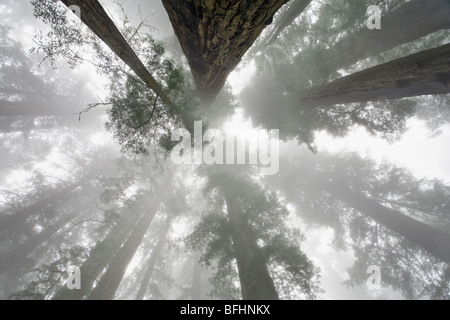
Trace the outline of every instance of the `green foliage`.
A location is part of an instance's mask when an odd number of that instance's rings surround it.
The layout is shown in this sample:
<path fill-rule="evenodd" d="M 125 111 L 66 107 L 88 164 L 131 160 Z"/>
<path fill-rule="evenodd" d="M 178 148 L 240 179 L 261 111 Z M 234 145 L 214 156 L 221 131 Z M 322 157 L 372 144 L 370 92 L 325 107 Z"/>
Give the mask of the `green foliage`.
<path fill-rule="evenodd" d="M 145 51 L 148 70 L 154 74 L 162 85 L 165 92 L 179 108 L 176 113 L 161 102 L 160 98 L 133 76 L 129 76 L 125 79 L 114 79 L 110 86 L 112 107 L 108 109 L 108 121 L 106 125 L 107 130 L 113 133 L 114 138 L 124 152 L 130 151 L 137 154 L 149 155 L 152 146 L 160 145 L 168 151 L 172 149 L 168 139 L 172 131 L 184 125 L 184 121 L 188 122 L 188 113 L 195 109 L 195 101 L 188 99 L 188 86 L 185 82 L 182 69 L 175 65 L 174 61 L 166 57 L 163 45 L 146 35 L 142 40 L 150 45 Z"/>
<path fill-rule="evenodd" d="M 51 27 L 51 31 L 44 35 L 40 34 L 36 35 L 34 51 L 43 52 L 52 65 L 55 65 L 58 59 L 66 59 L 74 68 L 85 61 L 91 63 L 97 68 L 98 72 L 110 79 L 109 88 L 110 94 L 109 101 L 90 105 L 86 112 L 95 107 L 103 105 L 113 105 L 108 110 L 108 120 L 105 128 L 112 133 L 116 142 L 124 152 L 130 152 L 143 155 L 148 155 L 153 151 L 161 151 L 166 153 L 172 149 L 173 145 L 169 139 L 172 131 L 181 127 L 191 130 L 198 113 L 198 102 L 190 96 L 190 85 L 184 78 L 185 71 L 167 56 L 163 42 L 154 40 L 147 28 L 153 29 L 143 20 L 138 27 L 134 27 L 123 10 L 121 31 L 123 35 L 157 81 L 176 108 L 170 107 L 162 103 L 160 98 L 135 75 L 131 72 L 126 64 L 116 56 L 90 31 L 69 22 L 65 8 L 50 0 L 44 1 L 31 1 L 35 16 Z"/>

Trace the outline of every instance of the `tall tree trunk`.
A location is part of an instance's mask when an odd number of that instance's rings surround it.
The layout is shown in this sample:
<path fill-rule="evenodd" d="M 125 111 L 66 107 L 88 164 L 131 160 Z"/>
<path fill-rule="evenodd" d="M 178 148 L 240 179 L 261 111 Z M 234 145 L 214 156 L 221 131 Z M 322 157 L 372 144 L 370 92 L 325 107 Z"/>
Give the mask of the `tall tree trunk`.
<path fill-rule="evenodd" d="M 434 49 L 424 51 L 367 69 L 336 80 L 321 86 L 313 88 L 304 96 L 300 100 L 300 104 L 310 107 L 358 102 L 374 101 L 388 99 L 396 99 L 421 95 L 444 94 L 450 93 L 450 43 Z"/>
<path fill-rule="evenodd" d="M 88 257 L 84 262 L 80 268 L 81 279 L 81 289 L 77 290 L 71 290 L 65 285 L 58 290 L 52 298 L 54 300 L 80 300 L 90 293 L 94 283 L 101 273 L 109 264 L 132 231 L 136 227 L 137 223 L 143 215 L 134 211 L 129 212 L 125 212 L 119 221 L 111 230 L 108 235 L 91 250 Z"/>
<path fill-rule="evenodd" d="M 166 105 L 172 108 L 175 107 L 170 98 L 166 95 L 161 86 L 151 74 L 131 47 L 106 12 L 98 0 L 60 0 L 67 6 L 77 5 L 81 11 L 81 19 L 87 26 L 94 33 L 121 59 L 130 67 L 147 86 L 155 92 Z"/>
<path fill-rule="evenodd" d="M 321 63 L 327 64 L 332 70 L 336 70 L 350 66 L 359 61 L 376 55 L 396 47 L 413 41 L 443 29 L 450 29 L 450 1 L 446 0 L 413 0 L 406 3 L 399 8 L 388 13 L 382 17 L 382 28 L 378 30 L 371 30 L 365 27 L 351 35 L 340 40 L 329 50 L 328 59 L 321 61 Z"/>
<path fill-rule="evenodd" d="M 173 171 L 169 173 L 164 185 L 158 192 L 155 198 L 146 212 L 143 217 L 139 220 L 138 224 L 119 251 L 112 260 L 108 268 L 92 292 L 89 296 L 88 300 L 113 300 L 115 293 L 121 282 L 128 266 L 141 243 L 152 221 L 162 202 L 169 196 L 174 174 Z"/>
<path fill-rule="evenodd" d="M 136 300 L 143 300 L 146 293 L 153 273 L 156 265 L 159 260 L 162 248 L 165 242 L 166 242 L 167 234 L 170 224 L 170 219 L 168 219 L 167 224 L 161 231 L 161 234 L 157 243 L 153 249 L 151 253 L 150 259 L 146 262 L 146 270 L 144 276 L 141 281 L 140 287 L 136 296 Z"/>
<path fill-rule="evenodd" d="M 233 71 L 247 51 L 252 45 L 275 14 L 288 0 L 188 0 L 184 1 L 174 0 L 162 0 L 163 4 L 168 14 L 175 32 L 190 66 L 199 94 L 205 103 L 211 103 L 215 98 L 224 85 L 229 74 Z"/>
<path fill-rule="evenodd" d="M 317 190 L 324 190 L 330 193 L 335 198 L 340 200 L 371 218 L 378 223 L 395 232 L 442 260 L 450 263 L 450 234 L 432 227 L 424 223 L 409 217 L 396 210 L 384 206 L 360 192 L 353 191 L 343 183 L 333 182 L 326 182 L 322 179 L 318 179 L 309 187 L 320 188 Z M 320 184 L 315 186 L 315 183 Z"/>
<path fill-rule="evenodd" d="M 281 32 L 295 21 L 295 19 L 301 15 L 311 2 L 313 0 L 293 0 L 288 10 L 281 15 L 277 24 L 272 33 L 268 37 L 267 45 L 270 45 L 274 43 Z"/>
<path fill-rule="evenodd" d="M 228 216 L 230 227 L 232 234 L 233 249 L 238 268 L 241 287 L 242 300 L 278 300 L 279 298 L 273 280 L 270 275 L 267 266 L 265 258 L 262 252 L 258 246 L 256 236 L 246 220 L 244 218 L 244 214 L 239 202 L 238 195 L 226 187 L 223 188 L 228 212 Z"/>

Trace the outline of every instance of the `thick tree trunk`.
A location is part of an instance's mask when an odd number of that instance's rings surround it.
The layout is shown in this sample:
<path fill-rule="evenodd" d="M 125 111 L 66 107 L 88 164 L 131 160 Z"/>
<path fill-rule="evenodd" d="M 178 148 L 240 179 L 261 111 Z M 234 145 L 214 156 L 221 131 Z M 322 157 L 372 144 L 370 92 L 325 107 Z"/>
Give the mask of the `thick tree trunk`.
<path fill-rule="evenodd" d="M 122 280 L 128 266 L 141 243 L 162 202 L 169 196 L 174 172 L 170 172 L 164 185 L 159 191 L 144 215 L 139 221 L 138 224 L 111 262 L 108 268 L 92 292 L 89 296 L 88 300 L 112 300 L 121 281 Z"/>
<path fill-rule="evenodd" d="M 406 3 L 399 8 L 393 11 L 388 13 L 382 17 L 382 28 L 379 30 L 371 30 L 365 27 L 351 35 L 338 41 L 329 51 L 329 58 L 321 62 L 329 65 L 332 70 L 336 70 L 350 66 L 359 61 L 376 55 L 406 43 L 408 43 L 443 29 L 450 29 L 450 1 L 446 0 L 413 0 Z"/>
<path fill-rule="evenodd" d="M 299 17 L 308 6 L 312 0 L 294 0 L 287 11 L 280 17 L 276 27 L 274 30 L 268 37 L 267 45 L 273 44 L 282 31 L 294 22 L 297 17 Z"/>
<path fill-rule="evenodd" d="M 387 207 L 368 197 L 360 192 L 353 191 L 341 183 L 322 181 L 319 188 L 328 192 L 335 198 L 340 200 L 359 211 L 390 230 L 397 233 L 430 253 L 436 257 L 446 262 L 450 262 L 450 234 L 437 229 L 419 221 L 409 217 L 393 209 Z"/>
<path fill-rule="evenodd" d="M 170 225 L 170 221 L 168 221 L 167 226 L 162 229 L 160 237 L 157 243 L 153 249 L 151 253 L 150 259 L 146 262 L 146 270 L 143 278 L 142 278 L 140 286 L 135 300 L 143 300 L 146 293 L 152 276 L 156 265 L 159 260 L 161 252 L 163 246 L 166 241 L 167 233 Z"/>
<path fill-rule="evenodd" d="M 128 43 L 114 23 L 108 15 L 98 0 L 61 0 L 67 7 L 74 5 L 78 6 L 81 11 L 81 19 L 87 26 L 93 32 L 121 59 L 129 66 L 148 87 L 154 91 L 167 106 L 174 108 L 175 106 L 164 92 L 161 86 L 150 73 L 135 52 Z"/>
<path fill-rule="evenodd" d="M 177 37 L 190 66 L 200 97 L 207 103 L 211 103 L 215 98 L 224 85 L 228 76 L 239 63 L 241 59 L 276 13 L 288 0 L 188 0 L 184 1 L 174 0 L 162 0 L 163 4 L 168 14 Z"/>
<path fill-rule="evenodd" d="M 421 95 L 444 94 L 450 93 L 450 43 L 434 49 L 424 51 L 377 66 L 336 80 L 321 86 L 313 88 L 299 100 L 303 106 L 313 107 L 329 105 L 382 100 L 387 99 L 396 99 Z"/>
<path fill-rule="evenodd" d="M 278 300 L 279 298 L 273 280 L 270 275 L 267 266 L 265 258 L 262 252 L 258 246 L 256 237 L 253 231 L 245 219 L 239 202 L 238 195 L 224 187 L 225 198 L 227 206 L 229 222 L 232 235 L 233 249 L 238 268 L 241 287 L 242 300 Z"/>

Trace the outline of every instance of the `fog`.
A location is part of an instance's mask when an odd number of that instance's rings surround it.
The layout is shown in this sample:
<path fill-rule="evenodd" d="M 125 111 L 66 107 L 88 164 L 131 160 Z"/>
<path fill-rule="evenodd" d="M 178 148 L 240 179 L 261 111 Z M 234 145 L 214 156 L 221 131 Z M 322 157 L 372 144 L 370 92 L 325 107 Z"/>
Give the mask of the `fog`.
<path fill-rule="evenodd" d="M 447 83 L 450 78 L 450 4 L 445 0 L 375 1 L 380 12 L 367 10 L 373 1 L 315 0 L 268 1 L 238 1 L 239 7 L 227 1 L 158 1 L 0 0 L 0 300 L 396 300 L 449 300 L 450 294 L 450 97 Z"/>

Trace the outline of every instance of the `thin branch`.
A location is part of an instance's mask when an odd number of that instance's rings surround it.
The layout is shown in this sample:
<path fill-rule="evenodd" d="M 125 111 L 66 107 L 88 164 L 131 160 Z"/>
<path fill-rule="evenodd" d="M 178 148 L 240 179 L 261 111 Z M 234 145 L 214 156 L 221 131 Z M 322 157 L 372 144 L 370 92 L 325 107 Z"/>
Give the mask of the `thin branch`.
<path fill-rule="evenodd" d="M 104 102 L 99 98 L 100 102 L 101 101 L 103 102 L 97 103 L 88 104 L 88 107 L 80 112 L 72 114 L 74 115 L 78 114 L 78 119 L 80 123 L 81 121 L 82 114 L 87 113 L 93 109 L 98 108 L 96 107 L 103 106 L 111 105 L 114 103 L 110 102 Z"/>

